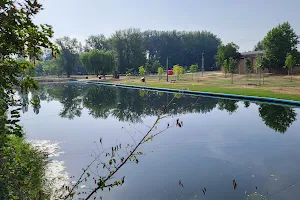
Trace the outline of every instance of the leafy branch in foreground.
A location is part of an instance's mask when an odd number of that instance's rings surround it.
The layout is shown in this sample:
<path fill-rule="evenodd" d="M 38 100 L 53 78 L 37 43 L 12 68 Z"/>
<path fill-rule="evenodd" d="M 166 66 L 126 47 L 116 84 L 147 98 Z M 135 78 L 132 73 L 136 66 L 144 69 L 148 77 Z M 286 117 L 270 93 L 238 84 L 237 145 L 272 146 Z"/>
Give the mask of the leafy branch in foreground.
<path fill-rule="evenodd" d="M 38 87 L 37 83 L 33 80 L 31 72 L 42 53 L 43 48 L 51 49 L 55 58 L 57 52 L 59 52 L 58 47 L 51 42 L 53 35 L 52 27 L 46 24 L 44 25 L 35 25 L 31 19 L 42 10 L 42 5 L 36 1 L 27 0 L 23 1 L 3 0 L 0 4 L 0 19 L 1 23 L 0 32 L 0 39 L 1 43 L 0 48 L 0 77 L 2 78 L 0 82 L 0 96 L 1 100 L 0 105 L 0 118 L 1 116 L 0 128 L 1 132 L 0 137 L 1 141 L 6 135 L 14 134 L 20 136 L 23 134 L 20 125 L 18 125 L 20 114 L 19 116 L 20 103 L 16 97 L 15 92 L 15 88 L 20 88 L 25 93 L 30 88 L 36 88 Z M 16 106 L 18 107 L 9 111 L 10 106 Z"/>
<path fill-rule="evenodd" d="M 43 187 L 44 165 L 44 157 L 29 144 L 24 141 L 22 127 L 19 123 L 20 111 L 24 105 L 22 99 L 18 98 L 17 90 L 21 90 L 21 92 L 27 93 L 30 88 L 37 89 L 38 85 L 32 77 L 32 72 L 40 57 L 44 49 L 50 49 L 54 58 L 59 51 L 57 46 L 50 41 L 53 36 L 52 26 L 46 24 L 42 25 L 34 25 L 33 18 L 42 10 L 42 6 L 38 0 L 1 0 L 0 3 L 0 95 L 0 195 L 1 199 L 33 199 L 37 196 L 40 200 L 44 192 L 39 189 Z M 31 100 L 38 109 L 39 105 L 39 100 Z"/>
<path fill-rule="evenodd" d="M 107 174 L 103 176 L 93 177 L 93 181 L 96 186 L 84 199 L 89 199 L 95 195 L 99 189 L 103 191 L 106 187 L 110 191 L 113 187 L 118 186 L 124 184 L 125 180 L 125 176 L 118 180 L 114 180 L 114 176 L 126 163 L 131 162 L 138 164 L 139 162 L 138 156 L 144 155 L 144 153 L 137 150 L 141 145 L 151 140 L 163 132 L 175 125 L 175 123 L 171 124 L 173 125 L 168 124 L 163 130 L 155 131 L 160 120 L 166 117 L 165 115 L 158 116 L 156 120 L 143 137 L 137 142 L 134 139 L 135 145 L 131 145 L 127 144 L 123 149 L 121 143 L 114 146 L 110 148 L 104 149 L 102 145 L 102 139 L 100 139 L 100 143 L 102 148 L 99 152 L 99 154 L 95 156 L 91 163 L 84 169 L 82 174 L 76 182 L 72 187 L 66 186 L 67 194 L 62 199 L 68 199 L 73 198 L 75 194 L 79 195 L 87 193 L 76 192 L 81 182 L 85 182 L 91 177 L 91 173 L 96 174 L 89 170 L 96 162 L 96 168 L 98 169 L 100 165 L 103 169 L 107 170 Z M 101 158 L 102 155 L 106 158 Z"/>

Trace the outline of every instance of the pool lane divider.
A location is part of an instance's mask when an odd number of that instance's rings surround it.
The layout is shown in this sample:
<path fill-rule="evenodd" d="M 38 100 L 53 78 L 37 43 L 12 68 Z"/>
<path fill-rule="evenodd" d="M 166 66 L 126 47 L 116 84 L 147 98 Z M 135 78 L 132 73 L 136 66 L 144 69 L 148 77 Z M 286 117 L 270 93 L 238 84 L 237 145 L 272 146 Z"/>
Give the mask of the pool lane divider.
<path fill-rule="evenodd" d="M 261 102 L 274 104 L 279 105 L 288 105 L 293 106 L 300 107 L 300 101 L 287 100 L 283 99 L 271 98 L 266 97 L 248 96 L 229 94 L 218 93 L 208 92 L 192 91 L 184 89 L 178 89 L 160 88 L 144 86 L 129 85 L 123 84 L 117 84 L 104 82 L 94 81 L 83 81 L 82 81 L 73 80 L 68 82 L 71 82 L 82 83 L 98 85 L 109 86 L 125 88 L 138 89 L 161 92 L 174 93 L 179 93 L 188 95 L 199 96 L 217 98 L 224 98 L 234 100 L 239 100 L 255 102 Z"/>

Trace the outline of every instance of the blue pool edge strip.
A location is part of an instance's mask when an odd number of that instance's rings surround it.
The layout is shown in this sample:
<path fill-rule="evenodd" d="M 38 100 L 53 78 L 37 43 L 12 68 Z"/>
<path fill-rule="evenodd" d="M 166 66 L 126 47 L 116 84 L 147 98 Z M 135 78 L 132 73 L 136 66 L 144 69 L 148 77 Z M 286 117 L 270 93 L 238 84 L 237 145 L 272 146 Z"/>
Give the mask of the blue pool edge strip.
<path fill-rule="evenodd" d="M 200 96 L 218 98 L 223 98 L 235 100 L 241 100 L 255 102 L 261 102 L 272 103 L 276 104 L 285 105 L 300 106 L 300 101 L 287 100 L 283 99 L 271 98 L 266 97 L 248 96 L 229 94 L 218 93 L 208 92 L 193 91 L 182 89 L 178 89 L 160 88 L 144 86 L 140 86 L 123 84 L 117 84 L 104 82 L 96 81 L 82 81 L 72 80 L 68 82 L 84 83 L 98 85 L 110 86 L 135 89 L 140 89 L 154 91 L 162 92 L 175 93 L 179 93 L 183 94 Z"/>

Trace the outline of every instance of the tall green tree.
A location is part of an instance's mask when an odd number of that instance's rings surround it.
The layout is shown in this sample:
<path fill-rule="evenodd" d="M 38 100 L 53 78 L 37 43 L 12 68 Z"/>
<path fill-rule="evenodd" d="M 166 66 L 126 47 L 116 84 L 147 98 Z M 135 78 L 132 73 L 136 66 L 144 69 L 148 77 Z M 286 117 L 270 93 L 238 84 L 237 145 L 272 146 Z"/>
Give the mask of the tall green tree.
<path fill-rule="evenodd" d="M 147 61 L 145 65 L 145 70 L 150 73 L 156 73 L 159 67 L 161 67 L 161 65 L 159 61 L 157 60 L 153 60 L 151 59 Z"/>
<path fill-rule="evenodd" d="M 267 35 L 263 40 L 263 46 L 264 54 L 269 61 L 272 68 L 282 68 L 285 64 L 286 56 L 290 53 L 294 51 L 296 51 L 297 46 L 299 43 L 299 38 L 288 22 L 284 22 L 286 23 L 281 24 L 269 31 Z"/>
<path fill-rule="evenodd" d="M 240 55 L 238 51 L 239 47 L 239 46 L 233 43 L 229 43 L 225 45 L 222 45 L 224 44 L 219 45 L 217 53 L 215 57 L 216 63 L 218 66 L 222 66 L 223 65 L 225 60 L 227 60 L 227 63 L 229 63 L 229 59 L 230 57 L 237 60 L 240 58 Z"/>
<path fill-rule="evenodd" d="M 262 41 L 259 41 L 254 47 L 254 51 L 262 51 L 263 50 L 263 46 Z"/>
<path fill-rule="evenodd" d="M 81 45 L 76 38 L 72 38 L 65 36 L 65 37 L 57 39 L 56 42 L 59 46 L 61 50 L 62 54 L 62 58 L 64 62 L 64 70 L 66 73 L 68 78 L 69 76 L 75 72 L 76 63 L 77 65 L 79 62 L 79 53 L 81 53 L 82 49 Z"/>
<path fill-rule="evenodd" d="M 80 54 L 80 59 L 79 57 L 80 62 L 88 73 L 92 73 L 93 75 L 95 72 L 95 70 L 91 67 L 93 67 L 90 62 L 90 52 L 87 52 Z"/>
<path fill-rule="evenodd" d="M 98 35 L 90 35 L 85 41 L 86 43 L 84 47 L 84 51 L 87 52 L 93 50 L 111 50 L 111 47 L 108 39 L 102 34 Z"/>
<path fill-rule="evenodd" d="M 81 63 L 90 74 L 95 74 L 97 75 L 101 74 L 105 77 L 106 74 L 114 71 L 116 68 L 117 63 L 116 56 L 115 52 L 111 51 L 99 50 L 92 50 L 92 51 L 80 54 L 80 61 Z"/>
<path fill-rule="evenodd" d="M 102 73 L 101 72 L 105 70 L 105 69 L 103 68 L 108 67 L 104 65 L 105 55 L 105 51 L 103 50 L 94 50 L 89 53 L 89 62 L 92 68 L 94 74 L 95 73 L 97 76 Z M 87 69 L 88 71 L 88 68 Z"/>
<path fill-rule="evenodd" d="M 283 67 L 287 67 L 290 75 L 291 77 L 291 82 L 292 80 L 292 70 L 295 66 L 297 61 L 296 62 L 296 58 L 292 57 L 294 56 L 290 54 L 286 57 L 285 66 Z"/>
<path fill-rule="evenodd" d="M 231 74 L 232 79 L 231 80 L 231 84 L 233 84 L 233 74 L 236 73 L 237 68 L 238 64 L 237 60 L 231 57 L 230 56 L 228 65 L 229 67 L 229 71 Z"/>
<path fill-rule="evenodd" d="M 138 67 L 145 64 L 146 62 L 146 50 L 144 45 L 143 36 L 139 29 L 128 29 L 124 30 L 116 31 L 112 36 L 110 40 L 111 43 L 113 48 L 117 54 L 118 60 L 118 71 L 123 73 L 133 68 L 133 70 L 138 70 Z"/>
<path fill-rule="evenodd" d="M 177 63 L 183 66 L 189 66 L 195 63 L 199 65 L 201 64 L 201 56 L 203 52 L 205 55 L 205 70 L 211 70 L 211 68 L 214 64 L 214 56 L 216 55 L 217 49 L 221 42 L 219 38 L 211 32 L 205 31 L 165 31 L 150 30 L 143 32 L 143 36 L 146 50 L 149 54 L 149 59 L 159 60 L 162 66 L 166 66 L 166 58 L 169 57 L 169 63 L 173 64 Z"/>

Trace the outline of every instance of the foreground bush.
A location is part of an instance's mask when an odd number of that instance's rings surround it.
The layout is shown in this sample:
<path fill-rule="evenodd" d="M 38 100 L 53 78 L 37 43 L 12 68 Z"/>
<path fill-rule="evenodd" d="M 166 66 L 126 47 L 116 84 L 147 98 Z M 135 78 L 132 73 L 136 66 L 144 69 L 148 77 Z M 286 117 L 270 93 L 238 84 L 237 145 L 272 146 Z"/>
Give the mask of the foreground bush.
<path fill-rule="evenodd" d="M 43 192 L 42 190 L 44 181 L 44 165 L 45 167 L 44 157 L 42 153 L 32 147 L 30 143 L 26 142 L 23 138 L 20 138 L 15 136 L 11 136 L 6 143 L 0 150 L 0 200 L 8 200 L 15 199 L 13 200 L 26 199 L 46 199 L 46 196 L 40 197 Z"/>

